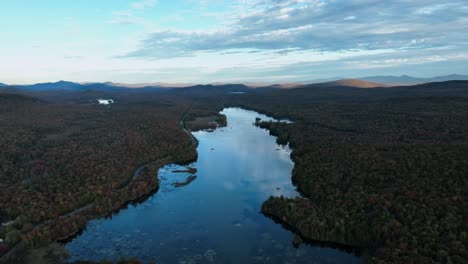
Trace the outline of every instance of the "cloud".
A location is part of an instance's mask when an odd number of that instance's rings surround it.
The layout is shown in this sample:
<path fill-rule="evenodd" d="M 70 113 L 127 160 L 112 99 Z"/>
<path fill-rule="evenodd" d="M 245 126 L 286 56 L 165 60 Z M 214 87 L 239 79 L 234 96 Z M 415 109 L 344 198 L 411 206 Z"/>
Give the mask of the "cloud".
<path fill-rule="evenodd" d="M 155 59 L 192 56 L 199 52 L 216 52 L 237 49 L 281 52 L 296 51 L 312 51 L 335 52 L 351 50 L 368 50 L 391 49 L 397 50 L 426 49 L 451 45 L 466 45 L 468 38 L 467 32 L 468 26 L 464 18 L 468 16 L 467 1 L 450 1 L 443 4 L 435 0 L 419 1 L 396 0 L 390 1 L 364 0 L 341 1 L 337 0 L 238 0 L 236 8 L 221 26 L 213 30 L 186 31 L 169 29 L 151 32 L 140 43 L 139 48 L 124 55 L 126 57 L 139 57 Z"/>
<path fill-rule="evenodd" d="M 354 78 L 375 75 L 401 75 L 406 74 L 430 77 L 437 75 L 446 75 L 454 73 L 466 73 L 466 62 L 468 58 L 468 52 L 464 54 L 450 54 L 446 56 L 430 55 L 419 54 L 412 51 L 408 51 L 403 54 L 388 53 L 373 55 L 366 55 L 354 57 L 322 61 L 300 62 L 282 65 L 274 65 L 270 67 L 259 67 L 255 68 L 243 67 L 224 68 L 208 73 L 195 69 L 189 71 L 194 75 L 189 77 L 195 82 L 204 80 L 232 82 L 273 82 L 310 81 L 315 79 L 332 78 Z M 171 78 L 177 78 L 176 74 Z M 179 77 L 181 71 L 178 71 Z"/>

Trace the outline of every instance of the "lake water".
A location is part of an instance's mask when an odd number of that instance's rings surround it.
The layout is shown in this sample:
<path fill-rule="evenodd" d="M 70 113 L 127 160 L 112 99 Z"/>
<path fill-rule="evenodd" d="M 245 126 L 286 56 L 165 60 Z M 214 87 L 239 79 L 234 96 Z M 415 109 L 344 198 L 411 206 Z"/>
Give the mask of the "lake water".
<path fill-rule="evenodd" d="M 72 255 L 69 261 L 84 260 L 115 260 L 122 256 L 133 256 L 146 262 L 153 260 L 159 264 L 234 263 L 361 263 L 361 258 L 337 249 L 302 244 L 296 249 L 292 244 L 293 234 L 260 213 L 261 204 L 270 196 L 298 196 L 290 177 L 294 165 L 290 158 L 290 148 L 276 145 L 275 140 L 267 131 L 253 126 L 256 116 L 266 120 L 271 119 L 252 111 L 235 108 L 227 108 L 221 112 L 227 116 L 228 126 L 210 133 L 201 131 L 193 133 L 199 141 L 197 162 L 185 167 L 170 165 L 159 170 L 161 188 L 157 193 L 139 205 L 131 205 L 110 218 L 91 221 L 82 234 L 65 246 Z M 172 185 L 176 182 L 183 182 L 191 174 L 172 171 L 185 169 L 188 167 L 197 168 L 196 179 L 189 184 L 178 188 Z"/>

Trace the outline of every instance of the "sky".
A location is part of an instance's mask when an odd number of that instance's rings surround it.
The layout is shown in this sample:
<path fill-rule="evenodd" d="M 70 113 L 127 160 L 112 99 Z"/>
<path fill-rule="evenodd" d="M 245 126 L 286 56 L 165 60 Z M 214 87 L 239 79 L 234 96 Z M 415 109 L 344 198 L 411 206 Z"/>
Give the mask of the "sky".
<path fill-rule="evenodd" d="M 290 82 L 341 77 L 352 78 L 377 75 L 411 75 L 419 77 L 429 77 L 456 73 L 468 75 L 468 1 L 398 0 L 230 0 L 40 0 L 2 0 L 0 4 L 0 83 L 22 84 L 62 80 L 81 82 L 104 82 L 143 83 L 156 82 L 179 83 L 246 82 Z"/>

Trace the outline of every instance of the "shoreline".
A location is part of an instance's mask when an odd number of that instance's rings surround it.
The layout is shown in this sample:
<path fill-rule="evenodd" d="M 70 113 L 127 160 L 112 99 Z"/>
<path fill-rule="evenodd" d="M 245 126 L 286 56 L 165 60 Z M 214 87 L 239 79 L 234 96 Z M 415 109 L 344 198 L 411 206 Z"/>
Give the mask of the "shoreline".
<path fill-rule="evenodd" d="M 337 242 L 312 239 L 302 234 L 298 228 L 283 221 L 274 215 L 262 211 L 261 213 L 270 219 L 277 224 L 281 225 L 285 229 L 300 237 L 302 241 L 299 244 L 303 243 L 308 245 L 321 247 L 322 248 L 331 248 L 340 250 L 345 252 L 359 257 L 363 257 L 365 253 L 363 249 L 358 246 L 345 244 Z M 291 242 L 294 243 L 294 241 Z"/>
<path fill-rule="evenodd" d="M 158 183 L 156 187 L 152 189 L 147 193 L 139 197 L 125 201 L 122 205 L 108 213 L 94 218 L 87 221 L 87 223 L 93 220 L 104 219 L 111 217 L 116 214 L 125 209 L 131 204 L 137 205 L 142 203 L 155 194 L 156 194 L 159 189 L 159 177 L 156 171 L 157 181 Z M 139 166 L 135 171 L 129 183 L 125 186 L 121 187 L 116 190 L 121 190 L 129 186 L 134 180 L 138 178 L 143 170 L 153 165 L 157 165 L 158 161 L 169 159 L 167 162 L 164 162 L 158 166 L 158 170 L 163 167 L 171 164 L 186 165 L 190 164 L 196 161 L 198 157 L 198 153 L 196 151 L 196 155 L 191 159 L 183 161 L 173 161 L 172 157 L 168 156 L 163 158 L 159 160 L 152 161 L 143 165 Z M 192 133 L 185 128 L 185 119 L 187 114 L 191 108 L 188 108 L 183 114 L 179 121 L 182 129 L 186 134 L 190 136 L 192 143 L 189 148 L 195 147 L 195 151 L 198 144 L 198 140 L 194 137 Z M 85 226 L 65 237 L 59 239 L 55 241 L 63 245 L 71 241 L 81 234 L 86 228 L 86 224 Z M 91 206 L 91 204 L 86 206 Z"/>
<path fill-rule="evenodd" d="M 287 230 L 291 231 L 295 236 L 299 236 L 303 243 L 315 246 L 325 247 L 329 247 L 333 248 L 352 254 L 356 256 L 366 258 L 366 250 L 358 245 L 354 245 L 333 241 L 319 240 L 308 237 L 296 227 L 284 221 L 278 217 L 273 214 L 264 211 L 263 208 L 267 201 L 272 198 L 279 198 L 274 196 L 270 196 L 269 198 L 262 203 L 261 213 L 276 223 L 280 225 Z M 258 108 L 236 105 L 238 106 L 232 106 L 230 107 L 243 109 L 256 112 L 265 115 L 274 119 L 273 123 L 282 123 L 281 120 L 284 119 L 290 120 L 293 123 L 285 123 L 288 125 L 294 124 L 294 120 L 287 116 L 278 116 Z M 301 199 L 310 200 L 303 192 L 294 179 L 293 174 L 291 174 L 291 183 L 296 189 L 299 194 Z M 289 142 L 289 138 L 285 145 L 289 145 L 291 149 L 290 158 L 293 163 L 293 172 L 296 165 L 295 157 L 294 153 L 295 151 Z M 264 129 L 268 131 L 276 140 L 280 137 L 272 132 L 271 129 L 267 127 L 263 128 L 258 126 L 260 129 Z M 275 144 L 281 145 L 278 141 Z"/>
<path fill-rule="evenodd" d="M 338 242 L 317 240 L 309 238 L 303 234 L 295 227 L 291 225 L 272 214 L 264 212 L 262 207 L 261 213 L 276 223 L 281 225 L 284 229 L 289 230 L 296 238 L 296 236 L 300 237 L 301 242 L 308 245 L 334 248 L 360 257 L 363 256 L 363 250 L 356 246 L 344 244 Z M 159 191 L 159 175 L 157 178 L 157 185 L 145 194 L 139 197 L 125 201 L 124 203 L 117 208 L 105 214 L 93 217 L 87 220 L 84 226 L 65 236 L 54 240 L 50 245 L 58 243 L 66 252 L 65 245 L 75 239 L 85 231 L 89 222 L 95 220 L 109 218 L 132 205 L 137 205 L 142 203 Z M 192 143 L 189 148 L 195 147 L 195 158 L 183 161 L 173 161 L 170 156 L 154 161 L 145 164 L 138 167 L 127 185 L 119 188 L 116 190 L 121 190 L 127 187 L 135 181 L 141 174 L 141 172 L 148 168 L 156 165 L 158 170 L 161 168 L 170 164 L 175 164 L 184 166 L 192 163 L 196 161 L 198 157 L 198 152 L 196 149 L 198 145 L 198 141 L 194 135 L 186 128 L 184 120 L 190 109 L 184 112 L 184 113 L 179 122 L 180 126 L 185 133 L 190 136 Z M 236 106 L 233 108 L 239 108 L 252 111 L 269 116 L 272 116 L 259 110 L 243 107 Z M 291 182 L 303 199 L 307 199 L 294 182 L 291 174 Z M 94 206 L 94 202 L 76 210 L 80 212 L 93 207 Z M 291 152 L 290 158 L 296 167 L 292 153 Z M 158 161 L 166 160 L 167 160 L 157 166 Z M 0 258 L 0 264 L 4 260 L 2 259 L 5 255 Z M 195 178 L 189 181 L 187 184 L 196 179 L 196 175 Z M 272 122 L 280 122 L 279 119 Z M 275 135 L 270 135 L 276 138 L 279 138 Z M 267 127 L 263 129 L 270 131 Z M 220 129 L 224 126 L 221 126 L 216 129 Z M 70 216 L 69 212 L 65 217 Z M 261 205 L 265 204 L 266 200 Z M 291 149 L 293 153 L 295 151 Z M 271 117 L 277 119 L 276 117 Z"/>
<path fill-rule="evenodd" d="M 136 168 L 131 178 L 126 185 L 117 188 L 115 191 L 120 191 L 130 186 L 141 174 L 144 169 L 156 165 L 160 161 L 167 159 L 170 159 L 162 163 L 158 166 L 158 170 L 163 167 L 170 164 L 187 165 L 194 162 L 198 159 L 198 153 L 196 149 L 198 145 L 198 141 L 189 130 L 186 129 L 185 124 L 185 120 L 187 113 L 191 110 L 190 106 L 182 115 L 178 122 L 181 129 L 191 138 L 191 145 L 187 147 L 190 151 L 194 146 L 195 156 L 186 160 L 174 161 L 171 156 L 167 156 L 161 159 L 152 161 Z M 110 217 L 115 214 L 126 208 L 131 204 L 137 204 L 143 202 L 156 193 L 159 189 L 159 177 L 156 177 L 157 185 L 142 196 L 124 201 L 121 205 L 107 213 L 101 215 L 93 216 L 86 220 L 85 224 L 81 227 L 79 227 L 71 233 L 57 239 L 52 239 L 50 244 L 44 247 L 45 248 L 55 243 L 59 243 L 62 247 L 65 243 L 74 239 L 78 236 L 85 230 L 88 223 L 93 220 Z M 18 250 L 26 250 L 26 256 L 30 250 L 24 243 L 24 241 L 20 241 L 1 256 L 0 257 L 0 263 L 9 263 L 7 262 L 15 258 Z M 86 205 L 58 217 L 60 220 L 69 218 L 92 208 L 96 205 L 96 200 L 91 203 Z M 28 233 L 30 233 L 35 230 L 39 230 L 45 227 L 50 227 L 53 222 L 53 219 L 48 219 L 34 226 Z"/>
<path fill-rule="evenodd" d="M 95 220 L 109 218 L 132 205 L 137 205 L 142 203 L 159 191 L 159 175 L 157 178 L 157 185 L 142 196 L 132 199 L 126 201 L 115 209 L 111 211 L 98 216 L 93 217 L 87 220 L 83 227 L 81 227 L 67 235 L 58 239 L 54 239 L 51 244 L 59 244 L 64 250 L 68 252 L 65 248 L 66 244 L 72 241 L 85 231 L 89 222 Z M 180 128 L 190 137 L 192 142 L 189 148 L 195 147 L 195 158 L 182 161 L 173 161 L 171 155 L 158 160 L 153 161 L 137 167 L 127 185 L 121 187 L 116 190 L 122 190 L 132 184 L 141 174 L 145 169 L 155 165 L 161 160 L 170 159 L 158 165 L 157 170 L 165 166 L 172 164 L 183 166 L 189 165 L 198 159 L 198 140 L 191 132 L 203 131 L 204 129 L 189 131 L 185 126 L 185 119 L 191 108 L 188 108 L 183 114 L 179 121 Z M 361 257 L 364 251 L 358 247 L 337 242 L 317 240 L 309 238 L 303 234 L 295 227 L 291 225 L 272 214 L 265 212 L 261 209 L 261 213 L 276 223 L 281 225 L 284 229 L 288 230 L 295 236 L 299 236 L 303 243 L 308 245 L 324 247 L 329 247 L 343 251 Z M 256 112 L 270 117 L 276 120 L 272 122 L 280 122 L 280 118 L 269 114 L 259 109 L 240 106 L 226 106 L 223 108 L 238 108 Z M 64 218 L 73 215 L 75 211 L 79 213 L 87 209 L 94 207 L 94 202 L 73 211 L 63 216 Z M 295 186 L 297 191 L 303 199 L 307 199 L 293 180 L 293 176 L 291 173 L 291 183 Z M 9 252 L 0 258 L 0 264 L 9 258 L 2 259 L 7 255 L 15 252 Z M 290 158 L 296 167 L 293 155 L 294 150 L 291 148 Z M 226 126 L 220 126 L 215 129 L 220 129 Z M 189 185 L 196 177 L 187 183 Z M 270 135 L 278 139 L 277 135 Z M 271 131 L 267 128 L 261 128 L 269 131 Z M 43 225 L 50 224 L 50 219 L 49 222 Z M 275 198 L 273 195 L 269 198 Z M 262 203 L 263 206 L 267 200 Z M 10 251 L 14 251 L 13 247 Z"/>
<path fill-rule="evenodd" d="M 129 205 L 136 205 L 140 204 L 144 202 L 149 198 L 154 195 L 158 192 L 160 187 L 159 184 L 160 180 L 158 174 L 156 172 L 158 185 L 153 189 L 149 192 L 144 195 L 137 198 L 126 201 L 125 203 L 118 208 L 104 215 L 99 216 L 91 219 L 87 221 L 85 226 L 74 232 L 68 236 L 59 239 L 54 241 L 54 242 L 59 244 L 66 252 L 65 244 L 72 241 L 80 235 L 85 231 L 88 223 L 93 220 L 104 219 L 109 218 L 123 210 L 128 208 Z M 197 149 L 198 145 L 198 139 L 191 133 L 193 132 L 202 131 L 203 129 L 193 131 L 189 131 L 185 126 L 185 119 L 187 115 L 191 108 L 185 111 L 179 122 L 180 126 L 185 133 L 191 137 L 192 143 L 189 148 L 195 147 L 195 157 L 186 160 L 176 161 L 170 160 L 161 164 L 158 168 L 158 170 L 168 165 L 175 164 L 181 166 L 186 166 L 191 164 L 197 161 L 198 157 L 198 153 Z M 139 177 L 140 172 L 149 167 L 156 164 L 160 160 L 156 160 L 142 165 L 136 169 L 134 174 L 130 183 L 134 180 Z M 190 178 L 190 181 L 185 185 L 189 184 L 196 179 L 196 175 L 194 178 Z M 224 126 L 220 126 L 216 129 L 220 129 L 227 126 L 225 125 Z M 173 158 L 169 156 L 162 159 L 170 158 L 171 159 Z M 178 187 L 182 187 L 186 185 L 181 186 L 175 186 Z M 125 186 L 119 189 L 125 188 Z"/>

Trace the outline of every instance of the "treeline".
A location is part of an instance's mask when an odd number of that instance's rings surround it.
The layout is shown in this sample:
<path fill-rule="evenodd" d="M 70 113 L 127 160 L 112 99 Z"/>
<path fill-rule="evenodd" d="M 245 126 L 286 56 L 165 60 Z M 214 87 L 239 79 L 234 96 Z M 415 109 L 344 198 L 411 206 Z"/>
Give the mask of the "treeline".
<path fill-rule="evenodd" d="M 277 137 L 276 142 L 280 145 L 287 145 L 289 141 L 290 136 L 290 132 L 289 131 L 291 127 L 291 124 L 284 123 L 280 122 L 270 121 L 262 121 L 258 118 L 255 123 L 256 126 L 269 131 L 270 135 Z"/>
<path fill-rule="evenodd" d="M 468 259 L 468 229 L 467 200 L 468 176 L 468 82 L 454 82 L 424 86 L 381 89 L 322 88 L 256 92 L 237 95 L 224 95 L 200 92 L 196 95 L 175 96 L 150 94 L 122 97 L 111 107 L 88 105 L 49 103 L 29 97 L 13 95 L 0 95 L 0 187 L 0 222 L 14 221 L 10 226 L 0 228 L 0 236 L 6 243 L 0 244 L 0 255 L 7 253 L 13 247 L 25 248 L 46 245 L 51 241 L 65 238 L 79 230 L 89 219 L 108 214 L 131 200 L 137 199 L 156 190 L 159 185 L 155 176 L 158 167 L 166 163 L 190 161 L 196 158 L 195 146 L 181 128 L 179 120 L 190 108 L 185 120 L 195 120 L 199 117 L 216 116 L 223 106 L 239 106 L 258 111 L 277 118 L 290 118 L 295 124 L 257 122 L 259 126 L 270 130 L 282 145 L 289 141 L 294 162 L 293 181 L 305 198 L 289 199 L 278 197 L 268 199 L 261 208 L 263 212 L 290 226 L 307 238 L 351 245 L 364 249 L 365 261 L 373 263 L 466 263 Z M 133 177 L 135 168 L 156 160 L 162 163 L 153 164 L 138 177 Z M 83 98 L 95 95 L 86 92 Z"/>
<path fill-rule="evenodd" d="M 202 100 L 201 102 L 199 98 L 195 98 L 191 97 L 192 102 L 191 107 L 185 119 L 185 127 L 191 131 L 195 131 L 209 129 L 214 129 L 218 126 L 223 127 L 227 126 L 227 121 L 226 116 L 219 113 L 222 109 L 218 107 L 216 103 L 212 102 L 211 103 L 211 99 L 207 101 Z"/>
<path fill-rule="evenodd" d="M 445 94 L 438 92 L 442 86 L 437 84 L 437 93 L 410 90 L 406 95 L 404 88 L 394 91 L 373 92 L 350 89 L 347 97 L 345 88 L 332 89 L 328 94 L 323 88 L 316 94 L 314 89 L 301 89 L 268 93 L 261 95 L 240 95 L 226 100 L 225 105 L 236 105 L 262 112 L 278 118 L 285 117 L 292 119 L 295 124 L 287 125 L 271 122 L 258 122 L 259 126 L 269 129 L 283 143 L 288 140 L 293 150 L 292 155 L 295 165 L 293 172 L 293 182 L 306 198 L 289 199 L 278 197 L 269 198 L 262 207 L 262 212 L 290 226 L 303 236 L 312 239 L 351 245 L 364 249 L 365 261 L 371 263 L 468 263 L 468 217 L 467 213 L 468 167 L 468 98 L 451 96 L 449 86 Z M 460 83 L 456 83 L 460 93 Z M 468 91 L 466 82 L 464 91 Z"/>

